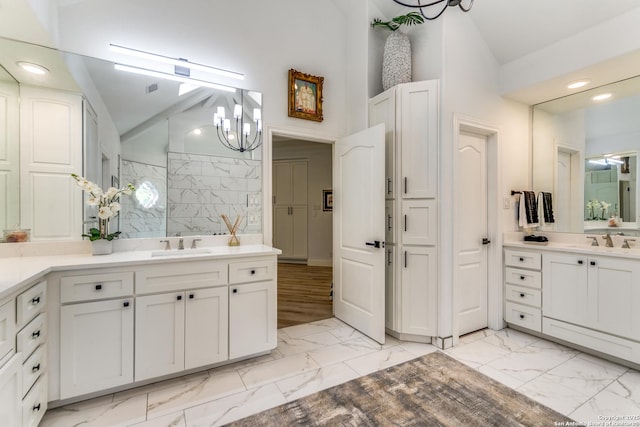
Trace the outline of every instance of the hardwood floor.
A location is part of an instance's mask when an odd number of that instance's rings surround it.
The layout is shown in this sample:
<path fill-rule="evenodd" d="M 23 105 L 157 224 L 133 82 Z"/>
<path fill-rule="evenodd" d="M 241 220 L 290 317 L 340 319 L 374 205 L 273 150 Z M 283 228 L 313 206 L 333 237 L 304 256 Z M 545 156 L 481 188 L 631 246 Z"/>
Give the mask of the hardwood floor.
<path fill-rule="evenodd" d="M 332 279 L 332 267 L 309 266 L 301 264 L 278 263 L 277 301 L 278 305 L 278 328 L 292 326 L 333 317 L 333 304 L 330 296 Z"/>

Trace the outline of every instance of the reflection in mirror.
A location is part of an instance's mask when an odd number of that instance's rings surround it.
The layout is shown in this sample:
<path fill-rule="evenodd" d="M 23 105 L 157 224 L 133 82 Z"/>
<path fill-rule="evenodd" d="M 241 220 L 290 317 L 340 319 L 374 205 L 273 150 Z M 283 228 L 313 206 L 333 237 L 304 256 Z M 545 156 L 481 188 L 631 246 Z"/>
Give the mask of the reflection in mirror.
<path fill-rule="evenodd" d="M 18 83 L 5 68 L 0 66 L 0 230 L 9 229 L 19 225 L 19 152 L 18 147 L 19 135 L 18 114 L 19 87 Z"/>
<path fill-rule="evenodd" d="M 193 86 L 183 83 L 116 70 L 111 62 L 13 41 L 0 39 L 2 46 L 0 64 L 15 68 L 14 63 L 24 55 L 51 70 L 50 78 L 37 81 L 23 74 L 16 76 L 20 85 L 36 85 L 81 94 L 84 100 L 84 176 L 106 188 L 117 182 L 123 185 L 130 182 L 137 187 L 136 197 L 125 200 L 115 226 L 122 232 L 121 237 L 156 237 L 170 235 L 220 234 L 228 232 L 220 215 L 225 214 L 233 220 L 240 215 L 243 219 L 238 233 L 260 233 L 262 228 L 262 180 L 261 147 L 251 152 L 238 153 L 223 146 L 213 125 L 213 116 L 219 107 L 224 107 L 229 118 L 238 104 L 242 107 L 242 122 L 253 125 L 249 132 L 256 133 L 255 113 L 261 114 L 262 98 L 259 92 L 230 88 L 223 90 Z M 17 114 L 11 121 L 17 132 L 7 145 L 17 152 L 19 119 Z M 85 211 L 85 228 L 93 226 L 95 211 Z M 1 202 L 4 213 L 10 199 L 3 197 Z M 237 138 L 232 129 L 230 138 Z"/>
<path fill-rule="evenodd" d="M 533 158 L 532 179 L 534 192 L 544 191 L 552 193 L 556 224 L 547 224 L 543 230 L 580 233 L 587 232 L 622 232 L 628 235 L 640 234 L 638 196 L 637 154 L 640 150 L 640 94 L 640 76 L 533 106 Z M 611 92 L 611 98 L 594 102 L 593 96 Z M 611 216 L 617 219 L 610 222 Z"/>

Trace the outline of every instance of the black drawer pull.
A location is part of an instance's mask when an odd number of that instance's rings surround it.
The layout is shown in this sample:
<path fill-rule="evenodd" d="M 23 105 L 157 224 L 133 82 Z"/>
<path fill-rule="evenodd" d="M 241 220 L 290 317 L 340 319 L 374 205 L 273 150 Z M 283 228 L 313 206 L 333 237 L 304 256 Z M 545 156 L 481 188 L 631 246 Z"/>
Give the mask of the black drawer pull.
<path fill-rule="evenodd" d="M 124 301 L 123 304 L 124 307 L 129 307 L 130 304 L 129 301 Z"/>
<path fill-rule="evenodd" d="M 182 300 L 182 295 L 177 295 L 177 297 L 176 297 L 178 301 Z"/>
<path fill-rule="evenodd" d="M 195 298 L 195 294 L 194 293 L 190 293 L 189 295 L 189 299 L 193 299 Z"/>
<path fill-rule="evenodd" d="M 251 270 L 250 273 L 252 275 L 256 274 L 256 270 Z"/>
<path fill-rule="evenodd" d="M 519 261 L 524 262 L 524 258 L 522 256 L 521 258 L 520 256 Z"/>
<path fill-rule="evenodd" d="M 521 280 L 525 280 L 525 276 L 521 275 L 520 278 Z"/>
<path fill-rule="evenodd" d="M 596 261 L 590 261 L 590 265 L 593 266 L 597 265 L 596 264 Z"/>
<path fill-rule="evenodd" d="M 32 297 L 31 303 L 34 305 L 36 305 L 40 303 L 40 297 L 38 296 L 33 298 Z"/>
<path fill-rule="evenodd" d="M 33 406 L 33 411 L 39 411 L 41 409 L 41 405 L 39 402 L 38 404 Z"/>
<path fill-rule="evenodd" d="M 232 293 L 237 293 L 238 292 L 237 288 L 234 288 L 232 291 Z"/>
<path fill-rule="evenodd" d="M 41 333 L 40 330 L 37 330 L 32 333 L 32 338 L 37 338 L 39 337 Z"/>
<path fill-rule="evenodd" d="M 583 264 L 583 260 L 578 260 L 578 264 L 581 265 Z"/>
<path fill-rule="evenodd" d="M 525 317 L 525 315 L 523 314 L 521 314 L 519 315 L 520 319 L 524 319 Z"/>
<path fill-rule="evenodd" d="M 98 284 L 95 286 L 95 290 L 102 290 L 102 284 Z"/>
<path fill-rule="evenodd" d="M 525 297 L 525 294 L 524 293 L 520 293 L 520 297 L 523 298 Z"/>
<path fill-rule="evenodd" d="M 41 366 L 40 363 L 37 364 L 32 367 L 32 372 L 34 372 L 34 373 L 39 371 Z"/>

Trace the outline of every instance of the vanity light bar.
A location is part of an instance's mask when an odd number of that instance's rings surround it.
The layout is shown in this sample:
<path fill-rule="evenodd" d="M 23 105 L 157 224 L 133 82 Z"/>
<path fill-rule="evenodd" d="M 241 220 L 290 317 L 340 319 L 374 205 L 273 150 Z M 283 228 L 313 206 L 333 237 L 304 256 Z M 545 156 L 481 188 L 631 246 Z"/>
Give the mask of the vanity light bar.
<path fill-rule="evenodd" d="M 111 51 L 154 61 L 170 64 L 179 67 L 185 67 L 191 69 L 203 71 L 209 73 L 215 74 L 240 80 L 244 80 L 244 74 L 204 65 L 196 63 L 193 63 L 185 59 L 168 57 L 139 50 L 112 44 L 109 44 Z"/>
<path fill-rule="evenodd" d="M 169 74 L 143 68 L 120 64 L 115 63 L 114 67 L 116 70 L 154 77 L 195 85 L 235 93 L 236 89 L 232 87 L 218 84 L 196 79 L 178 76 L 178 75 Z"/>

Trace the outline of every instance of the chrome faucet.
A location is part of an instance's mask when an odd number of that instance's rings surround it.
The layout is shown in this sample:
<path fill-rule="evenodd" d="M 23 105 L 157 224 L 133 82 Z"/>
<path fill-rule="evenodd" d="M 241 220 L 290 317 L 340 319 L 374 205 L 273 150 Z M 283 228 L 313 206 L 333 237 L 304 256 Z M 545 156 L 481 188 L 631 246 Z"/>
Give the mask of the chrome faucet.
<path fill-rule="evenodd" d="M 599 244 L 596 236 L 588 236 L 585 238 L 590 239 L 592 239 L 591 246 L 599 246 Z"/>
<path fill-rule="evenodd" d="M 612 239 L 610 234 L 605 234 L 607 235 L 603 235 L 602 238 L 605 239 L 605 247 L 614 247 Z"/>

